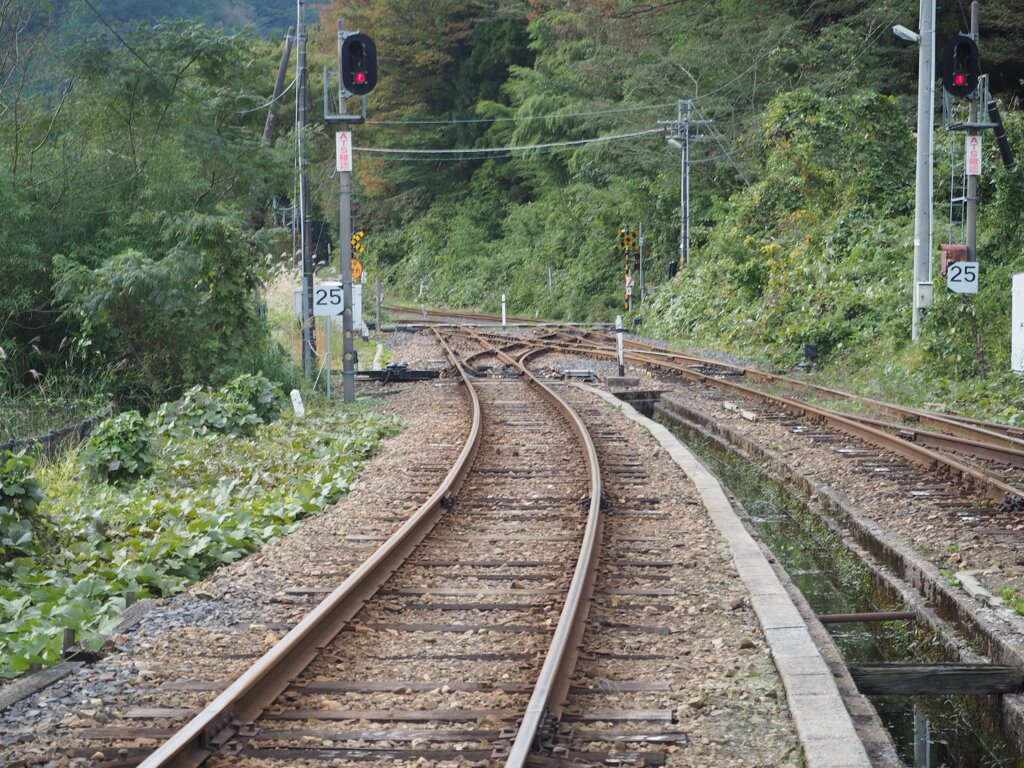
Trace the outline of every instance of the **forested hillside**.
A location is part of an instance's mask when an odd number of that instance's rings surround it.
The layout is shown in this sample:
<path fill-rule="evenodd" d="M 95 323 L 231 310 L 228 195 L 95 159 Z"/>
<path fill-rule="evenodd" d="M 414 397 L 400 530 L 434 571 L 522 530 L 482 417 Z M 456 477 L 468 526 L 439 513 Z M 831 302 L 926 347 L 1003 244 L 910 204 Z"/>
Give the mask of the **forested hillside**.
<path fill-rule="evenodd" d="M 577 320 L 610 319 L 623 308 L 621 256 L 615 249 L 617 230 L 643 227 L 649 282 L 656 293 L 637 315 L 651 331 L 784 364 L 799 359 L 803 342 L 815 342 L 830 361 L 892 359 L 932 377 L 959 379 L 1008 369 L 1010 273 L 1024 268 L 1017 212 L 1023 202 L 1019 170 L 1003 170 L 991 139 L 982 186 L 979 251 L 985 278 L 983 292 L 970 300 L 945 294 L 941 277 L 921 345 L 910 347 L 917 47 L 892 35 L 893 24 L 917 27 L 917 4 L 906 0 L 818 2 L 543 2 L 489 4 L 433 3 L 429 14 L 398 0 L 336 1 L 323 15 L 375 34 L 382 55 L 382 85 L 371 99 L 373 125 L 358 130 L 357 143 L 371 148 L 360 157 L 360 226 L 369 230 L 370 262 L 393 284 L 427 301 L 496 307 L 505 292 L 514 311 Z M 1006 117 L 1012 141 L 1020 136 L 1022 2 L 982 2 L 981 59 Z M 680 155 L 657 127 L 677 117 L 677 100 L 691 100 L 698 137 L 692 153 L 691 263 L 669 283 L 666 265 L 679 255 Z M 935 242 L 951 242 L 948 221 L 951 150 L 962 151 L 963 135 L 938 131 L 936 155 Z M 938 43 L 967 26 L 968 3 L 952 3 L 940 11 Z M 512 64 L 499 88 L 476 67 L 488 56 Z"/>
<path fill-rule="evenodd" d="M 337 0 L 309 8 L 323 23 L 310 31 L 315 216 L 337 226 L 337 185 L 331 167 L 333 140 L 320 121 L 319 71 L 336 64 L 337 19 L 376 38 L 381 82 L 369 97 L 370 123 L 356 128 L 356 226 L 366 231 L 368 275 L 383 278 L 388 291 L 431 302 L 496 309 L 504 292 L 513 312 L 573 320 L 611 320 L 622 308 L 622 272 L 616 232 L 643 227 L 650 298 L 634 314 L 650 332 L 782 363 L 794 362 L 804 342 L 816 342 L 830 363 L 891 361 L 900 368 L 951 381 L 1006 372 L 1009 340 L 1009 273 L 1024 270 L 1021 171 L 1001 168 L 993 142 L 987 138 L 979 226 L 982 292 L 968 300 L 946 294 L 940 282 L 918 346 L 909 342 L 917 47 L 892 35 L 893 24 L 917 27 L 917 3 L 907 0 L 665 0 Z M 0 167 L 4 213 L 0 267 L 0 385 L 9 392 L 34 390 L 62 377 L 83 391 L 112 392 L 120 402 L 156 402 L 194 383 L 222 383 L 235 373 L 280 365 L 261 319 L 257 293 L 269 266 L 290 260 L 290 235 L 275 228 L 275 203 L 294 197 L 293 87 L 283 96 L 274 147 L 262 146 L 260 137 L 280 54 L 280 31 L 296 15 L 293 2 L 150 3 L 104 0 L 67 4 L 7 0 L 0 15 Z M 1024 1 L 991 0 L 981 3 L 981 53 L 1014 144 L 1024 137 L 1018 103 L 1024 91 Z M 670 282 L 667 265 L 679 255 L 680 151 L 666 142 L 666 122 L 676 121 L 680 100 L 689 103 L 694 126 L 690 263 Z M 938 130 L 936 155 L 936 242 L 946 242 L 951 154 L 963 137 Z M 939 41 L 966 27 L 966 1 L 941 8 Z M 232 31 L 248 22 L 269 38 Z M 170 11 L 187 21 L 155 21 Z"/>
<path fill-rule="evenodd" d="M 37 0 L 24 6 L 34 15 L 36 26 L 53 29 L 64 39 L 76 39 L 105 30 L 125 31 L 138 23 L 153 24 L 170 19 L 181 19 L 198 22 L 217 28 L 229 30 L 249 26 L 264 37 L 280 37 L 296 19 L 295 2 L 276 0 L 177 0 L 171 3 L 155 0 L 77 0 L 73 2 L 57 2 L 53 0 Z M 17 10 L 21 3 L 7 2 L 7 8 Z M 309 12 L 310 19 L 315 19 L 316 7 Z"/>

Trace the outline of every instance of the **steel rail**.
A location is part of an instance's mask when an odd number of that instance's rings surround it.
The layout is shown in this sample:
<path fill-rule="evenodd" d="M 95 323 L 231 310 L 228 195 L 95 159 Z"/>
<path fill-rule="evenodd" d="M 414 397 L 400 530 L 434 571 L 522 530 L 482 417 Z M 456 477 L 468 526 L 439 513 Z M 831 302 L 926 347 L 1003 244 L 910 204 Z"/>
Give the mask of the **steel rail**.
<path fill-rule="evenodd" d="M 965 455 L 1024 469 L 1024 441 L 983 428 L 945 419 L 941 415 L 875 400 L 773 374 L 725 364 L 723 368 L 744 372 L 747 376 L 776 383 L 780 382 L 852 402 L 858 402 L 894 416 L 907 418 L 948 431 L 944 432 L 932 431 L 905 423 L 891 423 L 859 414 L 847 414 L 827 409 L 864 425 L 882 430 L 893 430 L 906 437 L 901 439 L 932 449 Z M 673 361 L 689 360 L 712 364 L 713 362 L 702 358 L 651 350 L 639 353 L 647 356 L 664 357 Z"/>
<path fill-rule="evenodd" d="M 331 642 L 357 612 L 377 591 L 429 532 L 443 513 L 444 500 L 457 492 L 467 473 L 479 446 L 481 431 L 481 412 L 479 400 L 453 351 L 441 340 L 446 353 L 460 371 L 472 402 L 473 420 L 469 435 L 459 457 L 435 492 L 405 523 L 341 584 L 279 641 L 178 732 L 144 760 L 139 768 L 192 768 L 198 766 L 235 736 L 241 727 L 257 718 L 316 657 L 322 648 Z"/>
<path fill-rule="evenodd" d="M 526 357 L 544 351 L 540 348 L 527 351 L 516 361 L 477 334 L 478 341 L 499 357 L 518 365 L 528 380 L 542 391 L 566 418 L 584 450 L 586 464 L 590 480 L 590 496 L 587 521 L 575 569 L 553 637 L 520 726 L 506 758 L 505 768 L 522 768 L 533 750 L 541 725 L 548 716 L 559 720 L 563 712 L 590 610 L 601 549 L 603 518 L 601 511 L 601 475 L 596 449 L 583 422 L 571 406 L 530 372 L 526 365 Z"/>
<path fill-rule="evenodd" d="M 790 411 L 818 417 L 835 428 L 881 448 L 889 450 L 914 463 L 932 469 L 943 467 L 955 471 L 976 484 L 989 499 L 1001 501 L 1007 497 L 1024 498 L 1024 490 L 1010 485 L 983 468 L 975 467 L 860 422 L 856 419 L 828 409 L 773 394 L 701 373 L 671 360 L 669 356 L 653 356 L 648 352 L 627 352 L 624 356 L 629 362 L 669 369 L 693 380 L 709 385 L 728 388 L 755 399 L 772 402 Z M 597 347 L 585 350 L 587 354 L 611 359 L 617 356 L 615 352 Z M 553 345 L 546 348 L 578 354 L 584 352 L 577 346 Z"/>
<path fill-rule="evenodd" d="M 1024 453 L 1024 440 L 1019 437 L 1023 432 L 1018 428 L 889 403 L 809 382 L 744 366 L 739 366 L 670 350 L 635 340 L 625 339 L 625 345 L 655 356 L 664 356 L 676 360 L 685 360 L 741 373 L 749 377 L 815 392 L 827 397 L 861 403 L 884 413 L 913 420 L 918 423 L 949 431 L 960 436 L 980 443 L 1009 448 Z M 554 331 L 559 334 L 594 344 L 600 343 L 593 340 L 590 333 L 581 334 L 564 331 Z M 608 338 L 598 334 L 602 342 Z"/>
<path fill-rule="evenodd" d="M 1024 490 L 1011 486 L 983 469 L 969 465 L 898 437 L 831 410 L 800 401 L 768 393 L 733 382 L 719 380 L 674 364 L 669 363 L 666 367 L 698 377 L 707 382 L 714 382 L 719 386 L 725 386 L 755 399 L 768 400 L 792 411 L 801 412 L 820 418 L 833 427 L 895 453 L 912 462 L 933 469 L 939 466 L 945 466 L 976 482 L 989 498 L 1002 501 L 1007 495 L 1024 499 Z M 643 354 L 631 354 L 630 358 L 656 365 L 667 365 L 647 357 Z"/>

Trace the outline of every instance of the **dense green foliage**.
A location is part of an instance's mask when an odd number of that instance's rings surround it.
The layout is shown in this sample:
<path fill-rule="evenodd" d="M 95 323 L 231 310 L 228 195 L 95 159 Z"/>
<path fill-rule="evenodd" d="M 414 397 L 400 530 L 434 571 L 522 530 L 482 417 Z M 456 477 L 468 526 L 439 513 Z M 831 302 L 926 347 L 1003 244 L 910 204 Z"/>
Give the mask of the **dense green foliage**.
<path fill-rule="evenodd" d="M 0 562 L 9 564 L 14 558 L 30 555 L 38 546 L 47 544 L 53 537 L 52 527 L 44 514 L 37 513 L 38 507 L 44 496 L 38 481 L 32 474 L 35 463 L 31 457 L 6 451 L 0 453 Z"/>
<path fill-rule="evenodd" d="M 861 366 L 885 361 L 919 377 L 923 396 L 973 397 L 964 384 L 981 373 L 991 383 L 1008 370 L 1010 274 L 1024 268 L 1019 220 L 1021 171 L 1002 168 L 989 136 L 979 220 L 982 291 L 976 298 L 949 295 L 938 272 L 938 242 L 946 240 L 951 151 L 959 153 L 964 135 L 937 131 L 935 302 L 923 326 L 921 345 L 909 343 L 918 50 L 890 34 L 894 23 L 915 27 L 917 6 L 906 2 L 694 0 L 650 4 L 624 1 L 434 2 L 415 42 L 403 20 L 417 14 L 403 0 L 335 0 L 324 14 L 371 32 L 381 41 L 383 83 L 370 99 L 373 124 L 359 130 L 359 144 L 407 152 L 358 155 L 359 213 L 370 269 L 394 289 L 429 302 L 497 309 L 504 293 L 514 314 L 609 321 L 623 308 L 621 255 L 615 250 L 617 230 L 644 228 L 647 283 L 656 293 L 639 312 L 647 331 L 691 344 L 724 348 L 779 365 L 797 361 L 803 343 L 817 343 L 827 363 Z M 1020 0 L 1002 0 L 982 7 L 982 61 L 1015 143 L 1020 141 L 1020 13 Z M 677 99 L 691 99 L 696 134 L 691 157 L 691 264 L 669 283 L 666 264 L 679 255 L 679 151 L 665 144 L 663 131 L 633 136 L 677 117 Z M 966 5 L 940 9 L 938 42 L 966 26 Z M 499 88 L 471 66 L 485 54 L 505 62 L 508 74 Z M 512 147 L 486 156 L 457 151 L 419 156 L 415 149 Z M 1015 412 L 1013 389 L 1002 395 L 1001 406 Z M 464 25 L 467 13 L 477 14 L 471 34 Z"/>
<path fill-rule="evenodd" d="M 80 456 L 80 463 L 97 479 L 108 482 L 130 481 L 150 474 L 157 457 L 151 449 L 155 434 L 153 427 L 136 411 L 125 411 L 100 423 L 93 432 L 86 443 Z"/>
<path fill-rule="evenodd" d="M 358 152 L 356 220 L 365 231 L 369 272 L 395 290 L 435 302 L 495 309 L 504 292 L 514 313 L 609 321 L 623 304 L 617 230 L 644 228 L 647 284 L 660 293 L 643 313 L 649 331 L 790 363 L 802 342 L 817 342 L 829 360 L 876 356 L 878 338 L 907 364 L 955 380 L 1005 369 L 1008 292 L 999 286 L 1019 265 L 1019 171 L 998 169 L 982 178 L 983 293 L 966 301 L 939 290 L 922 345 L 909 349 L 907 336 L 916 50 L 889 33 L 894 22 L 914 26 L 916 8 L 903 0 L 819 0 L 815 3 L 681 0 L 652 4 L 618 0 L 334 0 L 322 6 L 323 32 L 312 31 L 312 69 L 333 65 L 336 20 L 374 35 L 380 55 L 381 82 L 370 98 L 371 124 L 358 128 L 357 146 L 397 153 Z M 160 21 L 152 3 L 115 4 L 98 0 L 75 8 L 19 1 L 1 19 L 4 116 L 0 120 L 0 202 L 6 210 L 0 266 L 0 386 L 19 397 L 59 378 L 77 382 L 85 395 L 108 391 L 118 406 L 147 408 L 197 385 L 219 386 L 241 372 L 267 371 L 281 379 L 280 358 L 268 338 L 258 297 L 274 254 L 288 248 L 273 228 L 275 202 L 291 195 L 292 165 L 286 140 L 267 148 L 259 139 L 278 48 L 246 33 L 217 32 L 197 20 L 231 26 L 271 9 L 263 2 L 176 6 L 190 21 Z M 982 55 L 1014 138 L 1018 119 L 1020 0 L 999 0 L 982 9 Z M 679 155 L 657 126 L 676 118 L 679 99 L 691 100 L 695 128 L 691 180 L 692 263 L 670 286 L 666 266 L 679 252 Z M 328 167 L 314 162 L 316 218 L 337 210 L 337 185 Z M 962 8 L 941 11 L 939 40 L 964 26 Z M 329 131 L 312 130 L 313 158 L 331 154 Z M 939 151 L 937 213 L 949 191 L 943 150 Z M 474 155 L 457 149 L 497 149 Z M 960 136 L 940 134 L 951 147 Z"/>
<path fill-rule="evenodd" d="M 149 476 L 129 485 L 111 485 L 84 475 L 70 477 L 65 467 L 52 466 L 35 475 L 29 458 L 0 458 L 0 521 L 3 525 L 3 569 L 0 573 L 0 676 L 12 676 L 34 663 L 50 663 L 60 658 L 62 628 L 74 628 L 83 642 L 94 645 L 118 622 L 128 590 L 142 597 L 174 594 L 221 564 L 231 562 L 296 529 L 301 519 L 324 508 L 348 492 L 362 463 L 378 449 L 382 438 L 395 431 L 395 424 L 369 411 L 316 409 L 303 421 L 290 416 L 257 428 L 248 436 L 228 436 L 218 431 L 168 430 L 159 440 L 160 457 Z"/>
<path fill-rule="evenodd" d="M 131 29 L 129 48 L 106 34 L 84 38 L 62 54 L 54 32 L 28 23 L 14 12 L 32 4 L 15 2 L 0 18 L 0 38 L 11 44 L 3 64 L 10 76 L 0 80 L 0 97 L 9 107 L 0 119 L 0 203 L 6 211 L 0 237 L 4 259 L 0 260 L 0 387 L 16 396 L 51 387 L 55 379 L 80 382 L 78 393 L 62 388 L 65 395 L 110 392 L 119 404 L 147 408 L 195 384 L 222 384 L 237 373 L 264 370 L 276 375 L 274 353 L 268 346 L 257 298 L 270 253 L 278 250 L 268 213 L 274 197 L 290 186 L 290 159 L 259 142 L 264 110 L 250 111 L 264 102 L 276 54 L 273 47 L 243 33 L 226 34 L 192 22 L 170 22 Z"/>

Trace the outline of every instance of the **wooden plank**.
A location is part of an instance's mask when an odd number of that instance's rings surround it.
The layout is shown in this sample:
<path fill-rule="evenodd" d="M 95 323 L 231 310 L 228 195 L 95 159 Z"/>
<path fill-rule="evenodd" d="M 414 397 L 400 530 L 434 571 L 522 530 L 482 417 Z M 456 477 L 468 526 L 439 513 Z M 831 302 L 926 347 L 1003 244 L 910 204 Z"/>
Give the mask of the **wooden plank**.
<path fill-rule="evenodd" d="M 173 728 L 135 728 L 120 726 L 109 726 L 105 727 L 92 727 L 80 729 L 73 729 L 74 737 L 87 740 L 110 741 L 135 739 L 140 738 L 149 738 L 161 740 L 169 739 L 181 729 Z"/>
<path fill-rule="evenodd" d="M 69 675 L 85 663 L 80 661 L 64 662 L 57 665 L 23 677 L 10 683 L 0 691 L 0 711 L 43 689 Z"/>
<path fill-rule="evenodd" d="M 893 663 L 889 664 L 849 664 L 849 670 L 859 691 L 866 694 L 922 695 L 935 694 L 985 695 L 1024 692 L 1024 671 L 1010 666 L 982 664 L 915 664 Z"/>
<path fill-rule="evenodd" d="M 526 683 L 504 683 L 484 681 L 480 682 L 468 682 L 380 681 L 349 681 L 317 680 L 303 686 L 299 685 L 293 686 L 289 689 L 296 692 L 367 693 L 404 693 L 408 691 L 416 693 L 438 691 L 445 687 L 451 691 L 467 692 L 498 691 L 514 693 L 527 693 L 533 690 L 533 686 Z"/>
<path fill-rule="evenodd" d="M 369 720 L 385 722 L 462 722 L 477 721 L 485 718 L 500 720 L 515 721 L 523 714 L 516 709 L 468 710 L 438 709 L 430 710 L 372 709 L 346 710 L 325 710 L 297 709 L 266 715 L 266 720 L 324 720 L 331 721 L 354 720 Z M 673 722 L 674 711 L 670 709 L 603 709 L 565 714 L 562 719 L 566 722 Z"/>
<path fill-rule="evenodd" d="M 483 761 L 493 756 L 493 749 L 469 749 L 465 750 L 445 749 L 399 749 L 347 748 L 321 747 L 308 749 L 296 748 L 287 749 L 253 748 L 242 749 L 239 753 L 239 757 L 262 760 L 303 761 L 320 761 L 324 762 L 341 760 L 356 761 L 398 761 L 414 763 L 421 759 L 428 760 L 454 760 Z"/>
<path fill-rule="evenodd" d="M 404 693 L 408 691 L 416 693 L 435 691 L 447 688 L 452 691 L 473 692 L 502 691 L 512 693 L 532 692 L 533 686 L 527 683 L 513 683 L 482 681 L 457 682 L 431 681 L 353 681 L 316 680 L 306 685 L 291 686 L 289 690 L 296 692 L 367 693 Z M 571 692 L 576 695 L 586 695 L 616 692 L 669 692 L 672 686 L 666 681 L 627 681 L 603 680 L 596 686 L 571 686 Z M 206 683 L 199 685 L 224 687 L 222 683 Z M 202 690 L 216 690 L 211 687 Z"/>
<path fill-rule="evenodd" d="M 608 621 L 601 621 L 600 625 L 609 629 L 626 630 L 639 634 L 668 635 L 673 634 L 674 630 L 672 628 L 660 626 L 647 626 Z"/>
<path fill-rule="evenodd" d="M 646 722 L 674 722 L 674 710 L 670 709 L 603 709 L 574 713 L 565 713 L 561 719 L 565 722 L 635 722 L 639 721 Z"/>
<path fill-rule="evenodd" d="M 431 742 L 443 742 L 496 739 L 500 736 L 501 730 L 410 728 L 382 729 L 286 729 L 258 727 L 256 733 L 247 733 L 242 738 L 252 741 L 289 741 L 308 737 L 337 741 L 354 741 L 373 742 L 377 741 L 408 742 L 420 739 Z M 118 726 L 75 729 L 75 737 L 88 740 L 109 741 L 148 738 L 167 740 L 179 731 L 174 728 L 134 728 Z"/>
<path fill-rule="evenodd" d="M 822 624 L 839 623 L 848 623 L 905 620 L 914 620 L 918 617 L 916 611 L 894 611 L 892 612 L 868 612 L 844 614 L 825 614 L 816 616 Z"/>
<path fill-rule="evenodd" d="M 356 631 L 360 627 L 365 627 L 377 631 L 419 632 L 438 633 L 463 633 L 471 631 L 479 631 L 517 633 L 552 633 L 555 627 L 547 626 L 499 625 L 495 624 L 462 625 L 442 624 L 414 624 L 392 623 L 367 623 L 347 626 L 345 631 Z"/>
<path fill-rule="evenodd" d="M 643 568 L 670 568 L 679 564 L 672 561 L 648 561 L 626 560 L 618 560 L 613 563 L 617 566 Z"/>
<path fill-rule="evenodd" d="M 434 660 L 439 659 L 459 661 L 530 661 L 538 659 L 539 653 L 521 653 L 517 654 L 505 653 L 472 653 L 462 654 L 441 652 L 439 648 L 438 652 L 425 655 L 406 655 L 378 656 L 375 660 L 384 661 L 420 661 L 428 659 Z"/>
<path fill-rule="evenodd" d="M 515 561 L 493 560 L 467 561 L 445 561 L 423 560 L 412 560 L 406 564 L 419 567 L 537 567 L 563 566 L 566 564 L 555 561 Z"/>
<path fill-rule="evenodd" d="M 446 611 L 528 611 L 537 607 L 536 603 L 445 603 L 412 602 L 403 604 L 402 609 L 412 611 L 427 611 L 431 610 Z"/>
<path fill-rule="evenodd" d="M 262 760 L 299 761 L 320 761 L 324 762 L 342 760 L 362 762 L 397 761 L 414 763 L 419 760 L 438 761 L 442 760 L 480 762 L 486 761 L 494 756 L 493 749 L 389 749 L 322 747 L 305 749 L 299 748 L 283 749 L 249 748 L 239 751 L 239 757 Z M 526 764 L 542 768 L 577 766 L 583 761 L 587 764 L 601 763 L 658 766 L 665 765 L 666 755 L 662 752 L 585 752 L 572 750 L 566 758 L 549 758 L 531 755 Z"/>
<path fill-rule="evenodd" d="M 666 765 L 667 755 L 663 752 L 597 752 L 570 750 L 567 757 L 555 757 L 532 754 L 527 757 L 525 764 L 528 768 L 578 768 L 582 765 L 602 764 L 615 765 L 629 765 L 662 766 Z"/>
<path fill-rule="evenodd" d="M 200 710 L 196 708 L 149 707 L 141 707 L 128 710 L 123 716 L 130 719 L 183 719 L 195 716 Z"/>
<path fill-rule="evenodd" d="M 416 596 L 429 595 L 441 597 L 478 597 L 512 595 L 533 596 L 556 595 L 563 595 L 566 590 L 550 589 L 532 589 L 520 588 L 500 589 L 482 588 L 476 589 L 439 587 L 435 588 L 425 587 L 413 587 L 387 590 L 381 590 L 378 594 L 385 595 Z"/>
<path fill-rule="evenodd" d="M 354 720 L 368 720 L 386 722 L 429 722 L 433 721 L 460 722 L 476 721 L 486 718 L 514 722 L 523 714 L 515 709 L 501 710 L 456 710 L 452 709 L 418 710 L 385 709 L 327 710 L 297 709 L 285 711 L 279 714 L 266 714 L 266 720 L 324 720 L 331 721 Z"/>
<path fill-rule="evenodd" d="M 448 742 L 490 739 L 498 739 L 502 732 L 497 729 L 453 729 L 413 728 L 344 730 L 334 729 L 285 729 L 259 728 L 258 732 L 245 737 L 252 741 L 286 741 L 292 739 L 301 739 L 305 737 L 325 739 L 335 741 L 356 741 L 367 742 L 384 741 L 404 743 L 419 740 L 431 742 Z"/>

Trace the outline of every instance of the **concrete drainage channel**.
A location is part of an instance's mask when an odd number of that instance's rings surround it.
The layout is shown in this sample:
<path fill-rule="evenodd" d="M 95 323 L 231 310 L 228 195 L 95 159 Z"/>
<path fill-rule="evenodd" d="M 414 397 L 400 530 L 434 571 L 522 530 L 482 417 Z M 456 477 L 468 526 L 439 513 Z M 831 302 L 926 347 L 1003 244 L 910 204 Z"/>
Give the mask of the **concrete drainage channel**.
<path fill-rule="evenodd" d="M 919 621 L 829 625 L 848 664 L 883 661 L 986 662 L 1023 666 L 1017 652 L 988 630 L 980 615 L 981 608 L 921 557 L 904 551 L 845 497 L 802 476 L 771 451 L 677 403 L 661 404 L 655 392 L 628 396 L 633 405 L 676 430 L 722 479 L 748 511 L 762 538 L 793 578 L 818 614 L 915 609 Z M 929 696 L 870 696 L 892 735 L 901 758 L 909 765 L 966 768 L 1006 768 L 1024 765 L 1024 696 Z"/>

